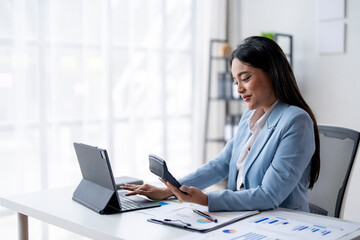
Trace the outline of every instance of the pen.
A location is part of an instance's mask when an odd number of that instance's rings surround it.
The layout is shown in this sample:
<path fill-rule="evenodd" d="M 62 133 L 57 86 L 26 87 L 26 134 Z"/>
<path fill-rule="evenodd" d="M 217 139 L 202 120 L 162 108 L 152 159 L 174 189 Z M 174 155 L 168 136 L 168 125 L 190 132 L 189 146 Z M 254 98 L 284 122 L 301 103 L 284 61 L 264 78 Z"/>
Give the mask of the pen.
<path fill-rule="evenodd" d="M 217 223 L 217 219 L 212 218 L 211 216 L 199 210 L 195 209 L 193 209 L 193 212 L 201 216 L 205 217 L 205 218 L 214 222 Z"/>

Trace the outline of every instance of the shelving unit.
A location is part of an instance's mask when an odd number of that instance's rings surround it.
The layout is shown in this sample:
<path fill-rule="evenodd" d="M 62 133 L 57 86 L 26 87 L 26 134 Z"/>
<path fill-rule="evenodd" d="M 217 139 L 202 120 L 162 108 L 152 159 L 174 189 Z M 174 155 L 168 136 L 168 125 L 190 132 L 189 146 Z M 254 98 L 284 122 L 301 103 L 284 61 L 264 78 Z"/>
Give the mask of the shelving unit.
<path fill-rule="evenodd" d="M 269 38 L 273 40 L 278 43 L 278 44 L 282 49 L 288 59 L 291 66 L 292 68 L 293 66 L 293 39 L 292 35 L 283 33 L 263 32 L 262 31 L 261 36 Z"/>
<path fill-rule="evenodd" d="M 293 67 L 293 39 L 292 35 L 288 34 L 279 33 L 275 33 L 273 37 L 273 40 L 278 43 L 284 52 L 290 63 L 291 67 Z"/>
<path fill-rule="evenodd" d="M 241 114 L 235 111 L 235 113 L 231 111 L 231 105 L 235 102 L 240 102 L 240 98 L 234 88 L 233 84 L 232 75 L 229 66 L 229 56 L 222 56 L 214 53 L 222 44 L 227 43 L 227 40 L 212 39 L 210 42 L 210 48 L 208 80 L 208 96 L 206 110 L 205 133 L 205 142 L 203 158 L 204 164 L 208 159 L 208 144 L 218 144 L 221 149 L 227 141 L 231 139 L 234 133 L 241 116 Z M 217 115 L 220 122 L 219 124 L 213 124 L 216 126 L 220 126 L 219 130 L 223 127 L 223 132 L 214 137 L 209 134 L 210 121 L 214 119 L 210 117 L 210 109 L 217 108 Z M 216 83 L 214 81 L 216 75 Z M 213 88 L 215 84 L 217 87 Z M 212 91 L 216 90 L 215 93 Z"/>

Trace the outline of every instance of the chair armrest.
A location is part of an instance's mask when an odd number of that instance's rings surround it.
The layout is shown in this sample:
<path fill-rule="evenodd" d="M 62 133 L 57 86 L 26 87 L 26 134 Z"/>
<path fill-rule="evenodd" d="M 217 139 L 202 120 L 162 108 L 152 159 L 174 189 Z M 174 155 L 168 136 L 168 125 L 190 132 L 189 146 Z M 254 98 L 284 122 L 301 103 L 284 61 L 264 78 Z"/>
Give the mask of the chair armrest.
<path fill-rule="evenodd" d="M 309 204 L 310 213 L 313 213 L 327 216 L 328 215 L 328 211 L 314 204 L 310 203 Z"/>

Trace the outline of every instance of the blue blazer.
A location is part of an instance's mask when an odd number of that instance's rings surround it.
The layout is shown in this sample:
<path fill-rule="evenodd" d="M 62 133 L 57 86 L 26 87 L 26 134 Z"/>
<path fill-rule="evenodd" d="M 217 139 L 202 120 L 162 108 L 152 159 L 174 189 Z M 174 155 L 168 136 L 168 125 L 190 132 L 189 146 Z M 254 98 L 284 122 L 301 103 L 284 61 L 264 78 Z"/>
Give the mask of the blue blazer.
<path fill-rule="evenodd" d="M 315 150 L 315 139 L 312 119 L 305 111 L 297 107 L 279 102 L 268 118 L 252 147 L 244 164 L 244 190 L 236 191 L 237 171 L 236 163 L 241 151 L 251 134 L 248 124 L 248 119 L 253 111 L 247 110 L 241 118 L 236 136 L 230 140 L 216 158 L 204 165 L 194 172 L 179 180 L 182 185 L 193 186 L 203 189 L 228 177 L 228 189 L 208 193 L 208 201 L 209 211 L 221 211 L 262 210 L 273 209 L 280 207 L 305 211 L 309 211 L 307 192 L 308 190 L 311 166 L 310 162 Z"/>

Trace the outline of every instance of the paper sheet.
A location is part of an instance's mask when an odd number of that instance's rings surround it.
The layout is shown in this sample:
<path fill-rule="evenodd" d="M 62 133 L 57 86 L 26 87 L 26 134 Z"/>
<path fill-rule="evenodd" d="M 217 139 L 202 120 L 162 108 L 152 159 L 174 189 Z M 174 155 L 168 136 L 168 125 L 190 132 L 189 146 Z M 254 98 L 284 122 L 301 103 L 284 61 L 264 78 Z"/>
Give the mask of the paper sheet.
<path fill-rule="evenodd" d="M 157 216 L 165 214 L 173 211 L 179 209 L 186 207 L 194 207 L 201 206 L 196 204 L 185 202 L 180 202 L 179 200 L 175 199 L 170 199 L 172 200 L 155 201 L 158 202 L 161 206 L 161 207 L 145 209 L 138 211 L 147 214 L 151 216 Z"/>
<path fill-rule="evenodd" d="M 326 22 L 322 23 L 319 23 L 318 30 L 318 52 L 322 54 L 335 53 L 344 53 L 345 51 L 345 23 L 341 22 Z"/>
<path fill-rule="evenodd" d="M 259 211 L 252 211 L 216 212 L 208 212 L 207 209 L 209 208 L 202 206 L 197 206 L 196 209 L 210 216 L 214 219 L 216 219 L 216 222 L 209 219 L 203 216 L 197 214 L 193 212 L 194 207 L 186 207 L 172 211 L 168 213 L 151 218 L 150 220 L 158 223 L 162 222 L 172 226 L 176 225 L 177 226 L 181 225 L 183 227 L 187 225 L 186 229 L 190 229 L 200 231 L 211 231 L 239 220 L 259 213 Z"/>
<path fill-rule="evenodd" d="M 320 20 L 324 20 L 343 19 L 345 16 L 345 0 L 318 0 L 318 19 Z"/>
<path fill-rule="evenodd" d="M 215 230 L 208 234 L 198 234 L 188 235 L 184 238 L 177 238 L 177 240 L 183 240 L 187 239 L 198 240 L 214 240 L 218 239 L 227 240 L 261 240 L 279 240 L 284 239 L 288 240 L 303 239 L 307 240 L 320 239 L 332 240 L 337 239 L 350 233 L 360 228 L 360 224 L 345 222 L 335 218 L 325 218 L 321 216 L 297 214 L 293 212 L 278 210 L 273 211 L 268 211 L 252 217 L 244 219 L 219 229 Z"/>

